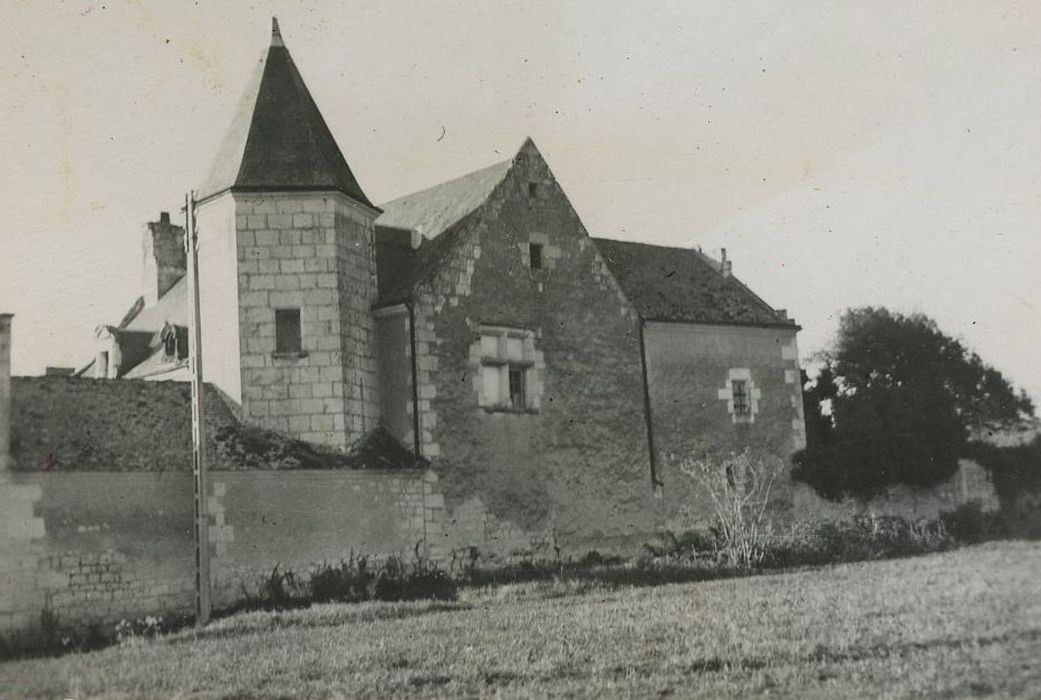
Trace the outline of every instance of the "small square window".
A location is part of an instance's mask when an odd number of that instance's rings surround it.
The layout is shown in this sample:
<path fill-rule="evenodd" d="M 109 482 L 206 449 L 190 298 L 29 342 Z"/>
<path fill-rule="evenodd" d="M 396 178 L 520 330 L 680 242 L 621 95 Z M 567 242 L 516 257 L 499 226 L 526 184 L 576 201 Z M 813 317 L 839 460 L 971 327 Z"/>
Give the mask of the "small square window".
<path fill-rule="evenodd" d="M 275 309 L 276 340 L 276 353 L 299 353 L 302 349 L 300 309 Z"/>
<path fill-rule="evenodd" d="M 528 182 L 528 196 L 533 199 L 538 198 L 539 192 L 538 183 L 534 182 Z"/>
<path fill-rule="evenodd" d="M 525 370 L 521 367 L 509 366 L 509 387 L 510 407 L 515 410 L 519 410 L 527 408 L 526 407 L 524 379 L 525 381 Z"/>
<path fill-rule="evenodd" d="M 746 415 L 750 412 L 750 406 L 748 400 L 747 382 L 743 380 L 732 380 L 732 392 L 734 411 L 735 414 Z"/>
<path fill-rule="evenodd" d="M 531 243 L 529 246 L 529 256 L 530 268 L 533 270 L 538 270 L 542 269 L 543 258 L 542 260 L 543 247 L 541 244 Z"/>

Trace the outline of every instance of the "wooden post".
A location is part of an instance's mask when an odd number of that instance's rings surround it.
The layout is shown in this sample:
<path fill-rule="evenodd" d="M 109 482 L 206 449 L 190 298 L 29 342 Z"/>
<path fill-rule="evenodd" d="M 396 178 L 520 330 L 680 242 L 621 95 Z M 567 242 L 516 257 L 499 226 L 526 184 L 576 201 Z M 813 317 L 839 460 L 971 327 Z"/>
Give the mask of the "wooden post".
<path fill-rule="evenodd" d="M 204 395 L 198 261 L 198 242 L 196 224 L 194 190 L 186 196 L 186 221 L 187 271 L 191 312 L 191 321 L 189 331 L 189 359 L 191 375 L 194 503 L 195 512 L 196 614 L 196 627 L 202 627 L 208 623 L 211 612 L 211 590 L 208 505 L 207 499 L 208 495 L 206 473 L 206 436 L 204 416 Z"/>

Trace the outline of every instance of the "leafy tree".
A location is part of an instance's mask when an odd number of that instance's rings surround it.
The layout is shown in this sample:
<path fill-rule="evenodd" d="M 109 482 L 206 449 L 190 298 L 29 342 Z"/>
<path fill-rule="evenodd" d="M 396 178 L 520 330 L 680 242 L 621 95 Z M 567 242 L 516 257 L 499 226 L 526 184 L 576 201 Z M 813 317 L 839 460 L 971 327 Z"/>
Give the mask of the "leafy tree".
<path fill-rule="evenodd" d="M 943 333 L 933 320 L 921 314 L 902 315 L 877 306 L 847 310 L 841 319 L 834 349 L 823 356 L 824 365 L 815 382 L 804 382 L 804 405 L 807 423 L 807 448 L 796 456 L 795 477 L 814 486 L 822 496 L 836 500 L 848 495 L 865 499 L 881 493 L 892 484 L 929 487 L 948 479 L 956 470 L 970 433 L 991 423 L 1017 419 L 1033 413 L 1033 405 L 1024 392 L 1017 394 L 1007 380 L 959 341 Z"/>

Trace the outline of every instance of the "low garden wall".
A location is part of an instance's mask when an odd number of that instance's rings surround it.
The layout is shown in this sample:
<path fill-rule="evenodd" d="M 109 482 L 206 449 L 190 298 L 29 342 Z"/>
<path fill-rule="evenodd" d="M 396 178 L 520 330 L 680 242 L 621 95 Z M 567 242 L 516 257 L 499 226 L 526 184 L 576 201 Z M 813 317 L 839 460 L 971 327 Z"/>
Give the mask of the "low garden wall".
<path fill-rule="evenodd" d="M 978 501 L 984 511 L 996 511 L 999 507 L 998 496 L 986 470 L 975 461 L 962 459 L 956 472 L 950 479 L 936 486 L 924 489 L 916 489 L 905 485 L 891 486 L 885 495 L 866 501 L 847 499 L 841 502 L 834 502 L 822 498 L 808 485 L 797 482 L 792 484 L 792 517 L 799 520 L 842 520 L 858 514 L 871 514 L 881 516 L 901 516 L 912 520 L 933 519 L 943 512 L 950 511 L 970 501 Z"/>
<path fill-rule="evenodd" d="M 0 480 L 0 635 L 7 642 L 51 626 L 112 625 L 123 619 L 171 613 L 190 613 L 194 608 L 194 554 L 192 478 L 185 472 L 10 473 Z M 275 568 L 302 573 L 323 562 L 334 563 L 354 555 L 448 558 L 457 548 L 473 546 L 486 553 L 508 554 L 531 544 L 531 538 L 509 523 L 494 520 L 476 498 L 448 510 L 433 471 L 296 470 L 292 471 L 218 471 L 210 474 L 210 533 L 214 605 L 231 606 L 247 591 L 253 591 Z"/>

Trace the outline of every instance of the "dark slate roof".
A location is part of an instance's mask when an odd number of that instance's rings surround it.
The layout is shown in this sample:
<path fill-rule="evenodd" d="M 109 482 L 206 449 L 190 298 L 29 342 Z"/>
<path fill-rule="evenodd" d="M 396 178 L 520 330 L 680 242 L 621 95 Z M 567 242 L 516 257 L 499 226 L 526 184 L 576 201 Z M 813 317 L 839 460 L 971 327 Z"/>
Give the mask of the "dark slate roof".
<path fill-rule="evenodd" d="M 11 437 L 13 468 L 19 471 L 190 471 L 192 463 L 191 419 L 191 388 L 187 382 L 128 380 L 101 380 L 67 377 L 13 377 L 12 382 L 12 416 Z M 382 429 L 365 436 L 347 454 L 323 448 L 270 431 L 240 423 L 219 390 L 207 384 L 205 410 L 208 451 L 211 467 L 219 470 L 362 469 L 420 468 L 426 465 Z"/>
<path fill-rule="evenodd" d="M 594 243 L 625 294 L 641 316 L 647 320 L 763 325 L 794 325 L 794 321 L 787 320 L 736 278 L 722 275 L 718 264 L 697 250 L 659 246 L 640 243 L 594 238 Z"/>
<path fill-rule="evenodd" d="M 299 190 L 306 191 L 338 191 L 367 206 L 373 206 L 360 187 L 317 107 L 281 38 L 277 23 L 273 20 L 272 42 L 244 96 L 237 113 L 219 149 L 210 173 L 199 193 L 200 198 L 204 199 L 228 190 L 246 192 Z"/>
<path fill-rule="evenodd" d="M 381 206 L 383 212 L 376 221 L 378 226 L 414 230 L 427 239 L 434 239 L 453 226 L 484 203 L 498 184 L 502 181 L 514 162 L 510 159 L 423 190 L 391 201 Z"/>

